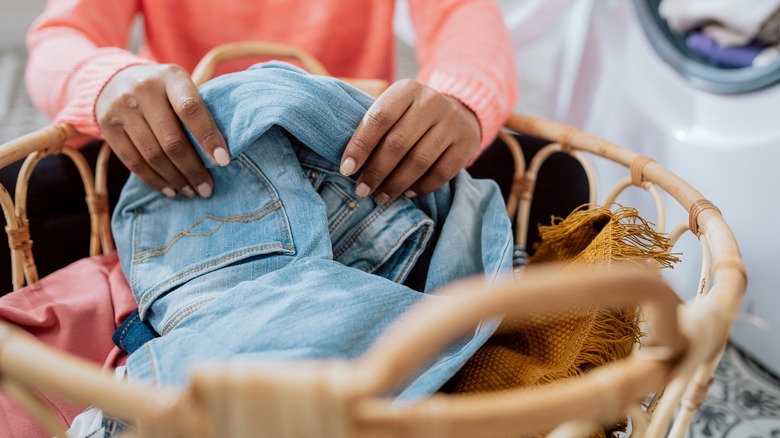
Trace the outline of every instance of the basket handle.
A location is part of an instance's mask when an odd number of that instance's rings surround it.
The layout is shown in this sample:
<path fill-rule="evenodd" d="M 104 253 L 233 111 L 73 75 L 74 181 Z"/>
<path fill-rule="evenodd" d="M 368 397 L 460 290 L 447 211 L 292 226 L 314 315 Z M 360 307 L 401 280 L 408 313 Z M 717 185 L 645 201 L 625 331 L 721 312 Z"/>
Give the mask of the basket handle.
<path fill-rule="evenodd" d="M 647 306 L 650 338 L 648 345 L 664 347 L 671 357 L 679 358 L 689 346 L 678 322 L 679 297 L 657 274 L 646 269 L 621 269 L 599 270 L 554 266 L 527 267 L 517 281 L 509 281 L 488 287 L 484 278 L 474 278 L 458 282 L 441 289 L 437 294 L 447 296 L 452 299 L 424 301 L 412 309 L 388 329 L 367 353 L 359 361 L 360 367 L 368 372 L 364 380 L 367 393 L 379 394 L 392 390 L 398 382 L 405 380 L 451 343 L 474 329 L 482 319 L 507 314 L 518 317 L 529 315 L 533 312 L 554 311 L 561 308 L 603 306 L 634 305 L 640 302 Z"/>
<path fill-rule="evenodd" d="M 447 287 L 438 293 L 447 296 L 422 302 L 399 319 L 362 357 L 352 361 L 330 361 L 269 364 L 259 367 L 246 363 L 218 365 L 199 369 L 193 376 L 192 393 L 197 393 L 205 406 L 233 406 L 231 414 L 212 417 L 220 431 L 239 424 L 246 430 L 261 430 L 271 436 L 282 436 L 278 431 L 290 426 L 291 418 L 299 418 L 301 406 L 306 406 L 305 431 L 329 432 L 322 435 L 399 437 L 412 436 L 449 437 L 500 436 L 534 433 L 574 422 L 582 427 L 594 427 L 616 420 L 638 406 L 645 395 L 672 379 L 689 377 L 695 368 L 720 340 L 718 328 L 724 325 L 723 315 L 710 306 L 680 306 L 677 296 L 654 272 L 622 269 L 599 271 L 544 266 L 525 268 L 519 283 L 505 283 L 488 288 L 483 278 L 472 278 Z M 650 340 L 645 347 L 625 360 L 612 363 L 590 372 L 578 379 L 566 379 L 546 386 L 470 395 L 436 395 L 413 404 L 400 404 L 381 395 L 391 392 L 446 345 L 474 328 L 481 318 L 510 312 L 514 316 L 527 316 L 533 312 L 580 306 L 636 304 L 640 301 L 647 305 Z M 237 409 L 238 406 L 263 406 L 261 417 L 257 409 Z"/>
<path fill-rule="evenodd" d="M 208 52 L 201 60 L 193 71 L 192 76 L 193 81 L 196 85 L 200 85 L 212 77 L 216 66 L 223 62 L 244 57 L 286 58 L 298 61 L 304 69 L 313 74 L 331 76 L 327 69 L 315 58 L 306 52 L 295 47 L 276 43 L 245 41 L 225 44 L 216 47 Z M 388 87 L 388 82 L 380 79 L 369 79 L 341 78 L 341 80 L 350 84 L 372 96 L 376 97 Z"/>
<path fill-rule="evenodd" d="M 686 381 L 692 375 L 698 364 L 711 359 L 711 354 L 724 340 L 720 331 L 726 322 L 725 313 L 715 305 L 680 306 L 679 299 L 672 289 L 652 271 L 635 269 L 593 270 L 544 266 L 525 269 L 518 282 L 496 285 L 488 292 L 484 279 L 469 279 L 441 290 L 453 300 L 429 300 L 414 308 L 388 329 L 369 352 L 355 362 L 352 374 L 357 398 L 367 397 L 357 404 L 356 423 L 360 436 L 372 436 L 389 427 L 405 433 L 435 429 L 449 437 L 488 436 L 515 433 L 529 433 L 552 429 L 567 420 L 585 421 L 590 427 L 615 421 L 640 402 L 643 396 L 674 379 Z M 481 318 L 508 313 L 514 316 L 527 316 L 535 312 L 575 307 L 635 305 L 640 301 L 646 310 L 650 338 L 643 348 L 628 358 L 591 371 L 580 379 L 567 379 L 539 388 L 524 388 L 480 395 L 437 395 L 416 404 L 399 407 L 390 400 L 370 396 L 391 391 L 451 342 L 472 331 Z M 666 418 L 659 417 L 655 428 L 663 427 Z"/>

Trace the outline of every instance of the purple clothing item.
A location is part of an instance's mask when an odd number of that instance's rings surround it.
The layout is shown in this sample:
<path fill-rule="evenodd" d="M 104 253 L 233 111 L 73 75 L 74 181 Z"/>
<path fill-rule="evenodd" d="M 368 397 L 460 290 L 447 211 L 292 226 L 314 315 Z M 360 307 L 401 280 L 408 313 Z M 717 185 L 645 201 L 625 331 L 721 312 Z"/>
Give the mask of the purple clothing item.
<path fill-rule="evenodd" d="M 721 46 L 711 37 L 700 32 L 690 32 L 686 38 L 686 43 L 687 47 L 696 53 L 704 57 L 711 63 L 720 67 L 733 68 L 737 68 L 750 67 L 755 59 L 761 51 L 765 49 L 766 45 L 754 42 L 745 46 L 731 47 L 725 47 Z"/>

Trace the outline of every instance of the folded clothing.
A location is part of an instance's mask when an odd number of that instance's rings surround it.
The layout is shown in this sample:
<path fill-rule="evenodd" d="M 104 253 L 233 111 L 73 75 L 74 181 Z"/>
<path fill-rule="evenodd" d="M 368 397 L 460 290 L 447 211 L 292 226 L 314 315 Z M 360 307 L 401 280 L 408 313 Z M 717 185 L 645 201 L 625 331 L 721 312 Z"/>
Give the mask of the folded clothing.
<path fill-rule="evenodd" d="M 755 39 L 762 43 L 772 45 L 780 43 L 780 0 L 662 0 L 659 7 L 660 15 L 665 18 L 671 29 L 683 34 L 698 28 L 705 27 L 705 32 L 723 46 L 744 46 L 749 44 Z"/>
<path fill-rule="evenodd" d="M 767 47 L 765 44 L 754 42 L 744 46 L 728 47 L 721 46 L 714 38 L 701 32 L 690 32 L 686 37 L 686 44 L 688 48 L 705 58 L 711 64 L 719 67 L 732 68 L 740 68 L 753 66 L 756 59 Z"/>
<path fill-rule="evenodd" d="M 612 309 L 593 307 L 589 308 L 563 309 L 553 312 L 537 312 L 525 318 L 506 317 L 493 337 L 474 354 L 466 365 L 445 386 L 444 391 L 452 393 L 481 393 L 536 386 L 583 374 L 612 361 L 627 357 L 641 337 L 636 310 L 632 308 Z M 647 221 L 641 218 L 636 209 L 624 207 L 614 209 L 595 207 L 589 209 L 582 207 L 564 219 L 554 218 L 553 224 L 539 227 L 541 239 L 528 264 L 533 265 L 555 262 L 562 264 L 590 266 L 597 269 L 606 269 L 615 264 L 630 262 L 644 265 L 650 260 L 661 267 L 669 267 L 680 259 L 670 254 L 671 247 L 668 238 L 655 232 Z M 612 431 L 625 431 L 622 422 L 605 429 L 594 430 L 592 437 L 613 436 Z"/>
<path fill-rule="evenodd" d="M 49 346 L 65 351 L 108 368 L 121 364 L 126 357 L 111 343 L 111 335 L 135 308 L 136 304 L 115 253 L 83 259 L 45 277 L 33 284 L 0 298 L 0 320 L 16 325 Z M 32 438 L 49 436 L 22 407 L 4 394 L 0 394 L 0 436 L 14 438 Z M 84 408 L 46 394 L 38 394 L 51 411 L 67 425 Z"/>
<path fill-rule="evenodd" d="M 511 274 L 513 236 L 500 191 L 493 181 L 477 181 L 463 171 L 436 192 L 412 199 L 402 198 L 383 206 L 355 195 L 355 180 L 338 173 L 339 160 L 349 139 L 373 100 L 362 92 L 334 78 L 311 75 L 285 63 L 271 62 L 209 81 L 199 89 L 229 147 L 232 162 L 224 167 L 215 167 L 192 138 L 214 178 L 214 192 L 209 199 L 166 198 L 131 175 L 111 220 L 118 253 L 139 306 L 139 320 L 148 321 L 161 337 L 150 340 L 128 357 L 128 378 L 172 386 L 184 386 L 192 369 L 207 361 L 277 361 L 329 358 L 354 358 L 363 353 L 386 328 L 419 299 L 449 299 L 428 293 L 465 276 L 484 273 L 487 285 Z M 487 320 L 437 358 L 409 382 L 393 392 L 405 401 L 426 396 L 446 382 L 493 332 L 499 321 Z"/>

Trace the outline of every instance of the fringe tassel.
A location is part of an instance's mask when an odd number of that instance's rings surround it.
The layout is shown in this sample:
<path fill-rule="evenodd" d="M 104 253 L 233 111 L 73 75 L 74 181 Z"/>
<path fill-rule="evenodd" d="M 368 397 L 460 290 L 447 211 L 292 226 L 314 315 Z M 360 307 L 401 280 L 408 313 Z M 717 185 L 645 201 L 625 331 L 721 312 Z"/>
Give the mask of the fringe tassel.
<path fill-rule="evenodd" d="M 679 258 L 670 252 L 671 246 L 666 236 L 654 231 L 651 223 L 641 217 L 635 208 L 613 204 L 619 207 L 614 211 L 602 206 L 589 209 L 587 205 L 580 206 L 565 219 L 553 216 L 552 225 L 539 227 L 541 240 L 536 246 L 537 253 L 530 259 L 529 263 L 540 263 L 550 261 L 578 261 L 606 266 L 614 260 L 655 260 L 661 268 L 673 268 L 673 263 L 679 262 Z M 593 253 L 581 254 L 586 250 Z"/>
<path fill-rule="evenodd" d="M 504 320 L 495 334 L 470 360 L 447 385 L 450 392 L 478 392 L 522 386 L 534 386 L 581 375 L 589 370 L 630 355 L 635 344 L 639 343 L 642 336 L 637 309 L 601 309 L 595 308 L 538 314 L 529 320 L 521 321 Z M 616 261 L 628 261 L 645 264 L 653 259 L 659 268 L 669 268 L 680 259 L 670 252 L 671 246 L 666 236 L 653 230 L 652 224 L 640 217 L 636 209 L 615 204 L 616 209 L 581 206 L 564 219 L 554 217 L 551 226 L 539 226 L 541 240 L 528 264 L 555 262 L 573 263 L 605 268 Z M 595 430 L 593 437 L 605 437 L 605 430 Z M 622 422 L 606 430 L 620 430 Z"/>

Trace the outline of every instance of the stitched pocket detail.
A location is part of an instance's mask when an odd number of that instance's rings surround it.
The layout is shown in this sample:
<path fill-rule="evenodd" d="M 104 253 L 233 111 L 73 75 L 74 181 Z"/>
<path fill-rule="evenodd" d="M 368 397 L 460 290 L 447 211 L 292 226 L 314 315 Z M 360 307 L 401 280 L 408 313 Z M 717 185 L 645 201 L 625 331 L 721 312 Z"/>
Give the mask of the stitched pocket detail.
<path fill-rule="evenodd" d="M 383 214 L 386 209 L 386 206 L 377 206 L 360 224 L 347 238 L 339 247 L 335 248 L 333 252 L 334 259 L 339 259 L 355 242 L 359 238 L 360 234 L 368 228 Z"/>
<path fill-rule="evenodd" d="M 178 233 L 166 244 L 158 247 L 137 252 L 133 255 L 132 262 L 139 262 L 166 254 L 177 241 L 184 237 L 207 237 L 214 234 L 226 223 L 247 223 L 259 220 L 265 217 L 269 214 L 282 208 L 281 201 L 277 200 L 253 212 L 225 217 L 221 217 L 209 214 L 203 216 L 184 231 Z M 211 227 L 211 229 L 198 232 L 193 231 L 209 220 L 216 222 L 215 226 Z"/>
<path fill-rule="evenodd" d="M 319 192 L 322 197 L 326 200 L 326 208 L 328 208 L 328 229 L 331 234 L 354 212 L 358 205 L 358 201 L 351 196 L 341 187 L 337 184 L 325 181 L 321 186 Z M 334 196 L 339 202 L 327 202 L 327 196 Z"/>
<path fill-rule="evenodd" d="M 177 197 L 170 199 L 163 196 L 158 196 L 132 210 L 133 219 L 132 254 L 130 261 L 130 283 L 138 301 L 142 319 L 151 302 L 162 294 L 197 277 L 246 259 L 260 256 L 256 270 L 275 267 L 273 255 L 295 255 L 295 246 L 286 211 L 276 189 L 261 170 L 246 156 L 236 156 L 227 167 L 212 169 L 214 191 L 211 197 L 188 199 Z"/>

